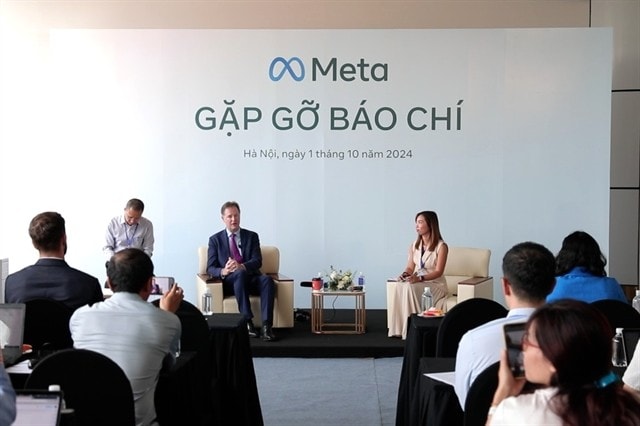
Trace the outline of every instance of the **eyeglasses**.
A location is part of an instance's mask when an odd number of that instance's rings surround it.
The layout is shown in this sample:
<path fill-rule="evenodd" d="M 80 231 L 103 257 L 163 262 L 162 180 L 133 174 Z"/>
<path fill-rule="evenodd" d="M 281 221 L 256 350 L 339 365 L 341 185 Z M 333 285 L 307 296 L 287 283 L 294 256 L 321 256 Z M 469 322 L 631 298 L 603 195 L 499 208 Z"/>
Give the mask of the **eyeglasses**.
<path fill-rule="evenodd" d="M 529 332 L 525 332 L 522 337 L 522 339 L 521 341 L 523 349 L 525 349 L 526 347 L 530 347 L 539 348 L 541 347 L 537 345 L 532 343 L 529 339 Z"/>

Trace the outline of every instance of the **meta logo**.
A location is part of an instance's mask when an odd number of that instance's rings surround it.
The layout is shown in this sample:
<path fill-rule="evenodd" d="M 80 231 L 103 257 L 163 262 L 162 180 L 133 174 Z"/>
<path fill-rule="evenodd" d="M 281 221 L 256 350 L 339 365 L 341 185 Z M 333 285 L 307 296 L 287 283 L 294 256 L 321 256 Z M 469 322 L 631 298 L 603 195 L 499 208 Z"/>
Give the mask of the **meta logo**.
<path fill-rule="evenodd" d="M 365 82 L 372 81 L 380 82 L 383 81 L 388 81 L 388 64 L 384 63 L 375 63 L 371 64 L 367 62 L 362 58 L 356 63 L 339 63 L 337 58 L 331 58 L 324 66 L 319 59 L 314 57 L 311 64 L 311 81 L 317 81 L 321 78 L 327 78 L 333 81 L 342 81 L 346 82 L 361 81 Z M 292 57 L 288 59 L 281 57 L 276 57 L 272 61 L 269 67 L 269 78 L 274 82 L 279 81 L 287 75 L 295 81 L 299 82 L 305 79 L 306 73 L 306 69 L 302 60 L 298 57 Z"/>

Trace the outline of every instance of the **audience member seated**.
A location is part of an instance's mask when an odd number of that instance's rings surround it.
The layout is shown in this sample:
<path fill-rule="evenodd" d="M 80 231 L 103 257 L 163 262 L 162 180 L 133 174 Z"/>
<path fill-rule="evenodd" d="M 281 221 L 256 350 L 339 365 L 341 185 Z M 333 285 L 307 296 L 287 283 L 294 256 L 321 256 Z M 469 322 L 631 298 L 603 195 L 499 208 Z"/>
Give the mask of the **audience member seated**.
<path fill-rule="evenodd" d="M 553 291 L 547 298 L 548 302 L 566 298 L 576 299 L 589 303 L 599 300 L 608 299 L 621 300 L 624 304 L 628 302 L 620 285 L 615 278 L 606 276 L 605 266 L 607 261 L 595 239 L 587 233 L 582 231 L 576 231 L 566 237 L 563 241 L 561 249 L 556 257 L 556 285 Z"/>
<path fill-rule="evenodd" d="M 115 254 L 108 263 L 107 272 L 107 282 L 115 294 L 105 301 L 78 309 L 70 319 L 70 328 L 75 348 L 92 350 L 108 357 L 120 366 L 131 383 L 134 397 L 137 425 L 148 425 L 156 423 L 156 413 L 154 403 L 155 390 L 162 366 L 169 367 L 175 363 L 175 356 L 179 348 L 179 341 L 181 333 L 181 324 L 175 313 L 183 299 L 183 292 L 176 283 L 159 299 L 160 310 L 147 301 L 152 290 L 153 276 L 153 264 L 149 256 L 139 249 L 125 249 Z"/>
<path fill-rule="evenodd" d="M 432 211 L 422 211 L 416 215 L 415 220 L 416 231 L 418 235 L 416 241 L 409 246 L 408 261 L 405 269 L 399 277 L 394 288 L 396 295 L 395 299 L 397 304 L 393 310 L 393 315 L 389 315 L 389 337 L 396 337 L 401 336 L 405 340 L 407 331 L 407 320 L 413 314 L 421 312 L 421 297 L 425 287 L 430 287 L 434 306 L 442 310 L 448 293 L 446 279 L 443 275 L 448 255 L 448 246 L 443 240 L 440 230 L 437 214 Z"/>
<path fill-rule="evenodd" d="M 625 387 L 629 390 L 633 390 L 640 393 L 640 342 L 636 347 L 633 354 L 627 354 L 628 357 L 631 356 L 630 360 L 623 376 L 623 380 Z"/>
<path fill-rule="evenodd" d="M 45 212 L 37 215 L 30 221 L 29 232 L 33 245 L 39 252 L 39 260 L 34 264 L 8 276 L 5 285 L 5 302 L 10 303 L 22 303 L 35 299 L 53 299 L 61 302 L 73 310 L 81 306 L 94 303 L 103 300 L 103 295 L 97 278 L 73 268 L 68 265 L 64 259 L 67 249 L 67 242 L 64 218 L 57 212 Z"/>
<path fill-rule="evenodd" d="M 501 284 L 506 304 L 509 309 L 507 316 L 487 323 L 465 333 L 460 342 L 456 356 L 455 379 L 455 388 L 461 407 L 465 406 L 468 391 L 476 377 L 488 367 L 500 359 L 500 352 L 504 345 L 503 324 L 525 322 L 535 310 L 545 303 L 545 298 L 553 288 L 554 280 L 555 261 L 552 253 L 542 245 L 531 242 L 524 242 L 514 246 L 504 255 L 502 264 L 503 274 Z"/>
<path fill-rule="evenodd" d="M 522 340 L 524 369 L 526 378 L 514 378 L 508 365 L 506 350 L 502 353 L 499 372 L 499 384 L 494 395 L 487 425 L 603 425 L 630 426 L 640 424 L 640 398 L 630 392 L 625 391 L 619 378 L 612 371 L 611 357 L 612 353 L 612 332 L 607 320 L 595 307 L 581 301 L 565 299 L 542 306 L 534 312 L 527 323 L 526 330 Z M 526 381 L 541 386 L 532 393 L 525 394 L 521 392 Z"/>
<path fill-rule="evenodd" d="M 0 350 L 0 425 L 11 425 L 15 419 L 16 415 L 16 395 L 13 387 L 4 365 L 4 362 L 2 350 Z"/>

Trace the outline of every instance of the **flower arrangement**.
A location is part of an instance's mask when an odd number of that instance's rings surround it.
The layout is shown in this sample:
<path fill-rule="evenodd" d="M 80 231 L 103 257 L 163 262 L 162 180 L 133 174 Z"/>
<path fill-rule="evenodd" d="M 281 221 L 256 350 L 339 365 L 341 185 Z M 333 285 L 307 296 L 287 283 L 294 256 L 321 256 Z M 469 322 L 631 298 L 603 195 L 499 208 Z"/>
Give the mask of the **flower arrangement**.
<path fill-rule="evenodd" d="M 354 273 L 352 271 L 348 270 L 344 272 L 341 270 L 337 270 L 332 266 L 330 266 L 330 271 L 327 275 L 328 281 L 328 289 L 332 291 L 348 290 L 351 285 L 352 285 Z"/>

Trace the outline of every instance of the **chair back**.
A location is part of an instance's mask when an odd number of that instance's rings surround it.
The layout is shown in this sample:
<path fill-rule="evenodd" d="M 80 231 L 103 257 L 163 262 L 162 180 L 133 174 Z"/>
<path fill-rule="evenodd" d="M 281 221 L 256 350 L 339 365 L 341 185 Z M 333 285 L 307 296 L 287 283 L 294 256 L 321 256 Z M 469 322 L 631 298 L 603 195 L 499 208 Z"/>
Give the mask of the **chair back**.
<path fill-rule="evenodd" d="M 613 329 L 621 327 L 622 328 L 640 328 L 640 313 L 633 308 L 630 304 L 622 302 L 618 300 L 608 299 L 591 302 L 591 304 L 602 312 L 607 318 L 612 328 Z"/>
<path fill-rule="evenodd" d="M 456 357 L 458 344 L 464 334 L 468 331 L 492 320 L 505 317 L 508 313 L 507 309 L 497 302 L 488 299 L 478 298 L 474 298 L 466 300 L 455 305 L 444 317 L 438 329 L 436 341 L 435 357 Z"/>
<path fill-rule="evenodd" d="M 23 342 L 32 345 L 34 351 L 40 350 L 44 347 L 51 349 L 62 349 L 71 348 L 73 344 L 69 327 L 69 321 L 73 312 L 72 309 L 60 302 L 52 299 L 35 299 L 26 302 L 24 337 Z"/>
<path fill-rule="evenodd" d="M 183 299 L 176 313 L 181 323 L 181 332 L 180 347 L 181 351 L 189 351 L 201 353 L 209 347 L 209 328 L 206 319 L 200 310 L 195 305 Z M 158 307 L 160 300 L 158 298 L 151 303 Z"/>
<path fill-rule="evenodd" d="M 448 289 L 450 294 L 457 294 L 457 282 L 473 277 L 489 277 L 489 267 L 491 252 L 489 249 L 464 247 L 456 247 L 450 246 L 443 275 L 446 277 Z"/>
<path fill-rule="evenodd" d="M 279 273 L 280 252 L 278 248 L 274 246 L 267 246 L 261 245 L 262 265 L 261 272 L 265 274 L 275 274 Z M 198 274 L 207 274 L 208 250 L 208 246 L 198 246 Z"/>
<path fill-rule="evenodd" d="M 60 385 L 67 407 L 74 409 L 74 424 L 81 425 L 111 426 L 116 425 L 135 425 L 135 412 L 132 388 L 129 381 L 124 372 L 117 364 L 107 357 L 97 352 L 81 349 L 66 349 L 52 354 L 42 359 L 36 366 L 27 379 L 25 389 L 47 389 L 49 385 L 54 384 Z"/>
<path fill-rule="evenodd" d="M 195 407 L 206 407 L 210 397 L 210 386 L 212 373 L 211 360 L 211 344 L 209 326 L 202 312 L 190 302 L 183 300 L 176 313 L 181 323 L 181 331 L 180 348 L 181 352 L 196 352 L 195 364 L 197 373 L 197 382 L 192 383 L 192 390 L 196 400 Z M 172 407 L 155 405 L 158 419 L 167 419 L 172 418 Z M 166 387 L 159 385 L 156 389 L 155 401 L 165 401 L 169 398 Z M 211 415 L 206 410 L 199 414 L 190 413 L 198 417 L 203 417 L 203 425 L 205 422 L 204 417 Z M 155 306 L 159 306 L 159 299 L 152 302 Z"/>
<path fill-rule="evenodd" d="M 482 277 L 487 277 L 489 273 L 489 264 L 491 252 L 490 249 L 462 247 L 449 247 L 449 251 L 445 268 L 444 275 Z"/>
<path fill-rule="evenodd" d="M 464 426 L 484 426 L 486 423 L 488 412 L 490 406 L 496 389 L 498 385 L 498 372 L 500 363 L 496 362 L 488 367 L 479 374 L 470 386 L 465 402 L 464 413 Z"/>

